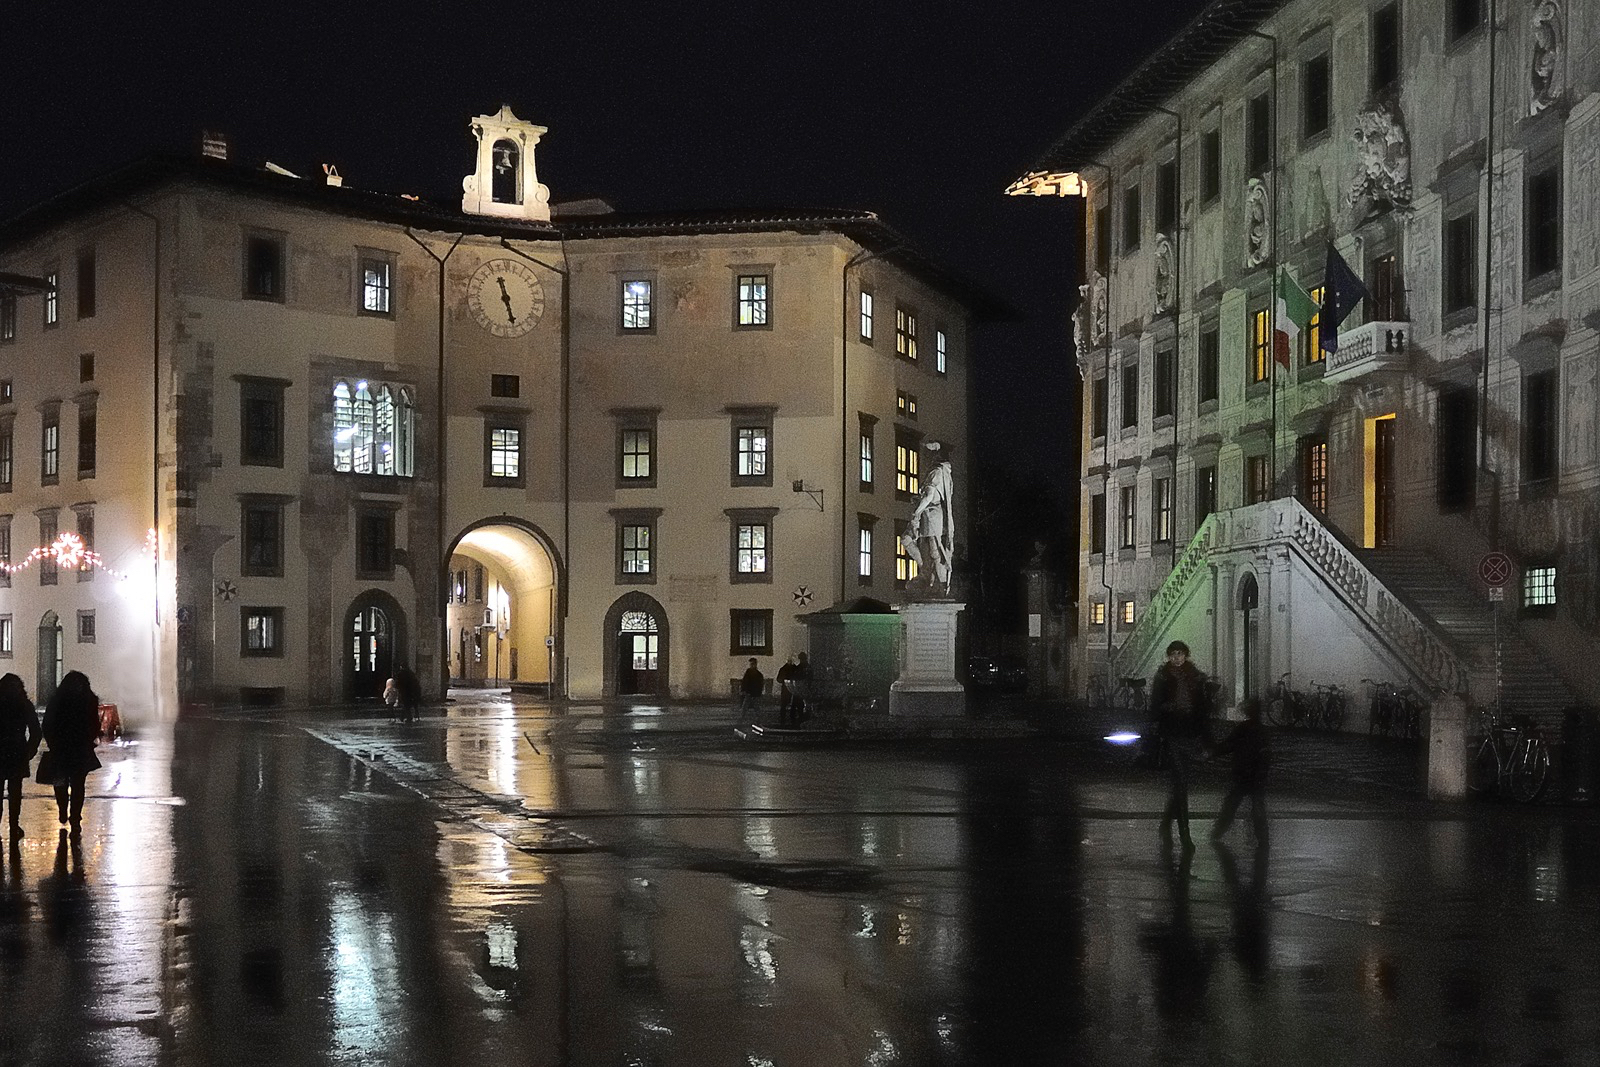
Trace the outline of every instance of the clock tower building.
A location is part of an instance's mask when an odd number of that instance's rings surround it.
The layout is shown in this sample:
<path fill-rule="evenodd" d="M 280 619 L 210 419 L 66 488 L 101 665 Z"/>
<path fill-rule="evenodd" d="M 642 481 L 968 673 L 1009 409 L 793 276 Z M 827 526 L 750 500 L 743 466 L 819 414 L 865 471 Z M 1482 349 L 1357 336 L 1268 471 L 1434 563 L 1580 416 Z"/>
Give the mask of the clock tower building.
<path fill-rule="evenodd" d="M 468 214 L 543 222 L 550 222 L 549 189 L 537 181 L 534 154 L 535 147 L 547 129 L 519 118 L 504 104 L 497 113 L 473 118 L 471 129 L 478 142 L 475 172 L 463 179 L 462 211 Z"/>

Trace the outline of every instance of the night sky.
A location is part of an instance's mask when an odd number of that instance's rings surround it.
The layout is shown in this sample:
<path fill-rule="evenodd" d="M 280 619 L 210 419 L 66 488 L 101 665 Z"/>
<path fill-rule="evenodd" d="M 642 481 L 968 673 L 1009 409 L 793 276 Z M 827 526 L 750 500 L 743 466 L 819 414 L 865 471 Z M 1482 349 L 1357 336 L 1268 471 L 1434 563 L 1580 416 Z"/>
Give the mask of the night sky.
<path fill-rule="evenodd" d="M 9 5 L 0 80 L 6 164 L 0 190 L 0 217 L 151 150 L 193 151 L 203 128 L 227 133 L 237 162 L 275 162 L 308 176 L 332 161 L 350 184 L 459 203 L 461 178 L 473 164 L 468 119 L 505 105 L 550 130 L 538 150 L 540 176 L 556 201 L 600 195 L 622 209 L 795 205 L 871 209 L 934 255 L 1016 306 L 1023 320 L 987 330 L 978 340 L 974 438 L 979 451 L 1026 477 L 1033 471 L 1062 488 L 1076 479 L 1070 462 L 1072 370 L 1066 300 L 1075 268 L 1074 213 L 1065 201 L 1004 197 L 1001 190 L 1080 114 L 1200 8 L 1199 0 L 978 3 L 961 0 L 843 3 L 502 3 L 316 4 Z"/>

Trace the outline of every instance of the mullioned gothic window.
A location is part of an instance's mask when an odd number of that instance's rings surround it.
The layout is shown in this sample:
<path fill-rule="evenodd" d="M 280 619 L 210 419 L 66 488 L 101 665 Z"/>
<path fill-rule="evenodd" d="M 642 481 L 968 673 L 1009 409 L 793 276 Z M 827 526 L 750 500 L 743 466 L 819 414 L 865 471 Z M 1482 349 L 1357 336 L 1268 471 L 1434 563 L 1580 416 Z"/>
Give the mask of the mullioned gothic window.
<path fill-rule="evenodd" d="M 408 477 L 413 474 L 414 450 L 414 403 L 409 389 L 382 383 L 374 384 L 364 380 L 353 383 L 341 380 L 334 385 L 332 395 L 333 423 L 333 465 L 336 472 Z"/>

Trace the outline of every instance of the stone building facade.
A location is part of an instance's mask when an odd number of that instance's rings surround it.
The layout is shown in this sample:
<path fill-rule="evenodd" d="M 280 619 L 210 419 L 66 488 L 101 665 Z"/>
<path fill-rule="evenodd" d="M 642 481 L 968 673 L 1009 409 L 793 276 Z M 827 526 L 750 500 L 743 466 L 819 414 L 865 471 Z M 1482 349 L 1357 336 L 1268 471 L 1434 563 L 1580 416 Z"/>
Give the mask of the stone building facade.
<path fill-rule="evenodd" d="M 1600 622 L 1600 332 L 1600 207 L 1593 190 L 1600 149 L 1600 5 L 1586 0 L 1372 0 L 1336 7 L 1305 0 L 1215 0 L 1068 131 L 1011 193 L 1085 197 L 1085 280 L 1075 321 L 1084 394 L 1079 683 L 1148 675 L 1169 638 L 1184 637 L 1235 696 L 1264 692 L 1285 675 L 1296 688 L 1372 679 L 1547 712 L 1600 692 L 1589 662 Z M 1280 310 L 1274 280 L 1288 274 L 1318 302 L 1326 292 L 1330 246 L 1369 291 L 1326 351 L 1320 313 L 1277 360 L 1274 334 L 1294 317 Z M 1495 551 L 1512 561 L 1498 601 L 1479 567 Z"/>
<path fill-rule="evenodd" d="M 0 595 L 0 648 L 37 693 L 75 666 L 135 714 L 185 701 L 333 704 L 374 697 L 399 662 L 413 666 L 434 698 L 446 684 L 518 684 L 566 695 L 722 696 L 753 655 L 770 675 L 805 639 L 795 614 L 862 593 L 894 601 L 907 573 L 894 534 L 910 513 L 928 444 L 945 441 L 964 470 L 970 326 L 983 301 L 867 212 L 622 214 L 597 201 L 554 207 L 533 166 L 542 130 L 505 110 L 473 121 L 478 157 L 459 208 L 349 187 L 330 168 L 311 179 L 211 158 L 147 160 L 70 191 L 10 221 L 0 233 L 0 270 L 44 280 L 45 293 L 8 292 L 0 309 L 0 526 L 14 571 Z M 78 533 L 93 556 L 61 555 Z"/>

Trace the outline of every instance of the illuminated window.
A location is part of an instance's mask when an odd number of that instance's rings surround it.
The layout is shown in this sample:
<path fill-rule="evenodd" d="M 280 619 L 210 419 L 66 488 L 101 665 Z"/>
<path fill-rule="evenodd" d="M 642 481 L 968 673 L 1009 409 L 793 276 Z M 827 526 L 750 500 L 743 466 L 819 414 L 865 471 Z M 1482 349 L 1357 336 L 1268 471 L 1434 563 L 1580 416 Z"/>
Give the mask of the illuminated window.
<path fill-rule="evenodd" d="M 650 480 L 652 476 L 653 433 L 648 429 L 623 429 L 621 433 L 621 478 L 625 481 Z"/>
<path fill-rule="evenodd" d="M 896 355 L 910 361 L 916 361 L 918 357 L 917 342 L 917 322 L 915 310 L 896 306 Z"/>
<path fill-rule="evenodd" d="M 737 476 L 741 478 L 755 478 L 767 475 L 768 469 L 768 430 L 764 427 L 741 427 L 736 431 L 737 441 Z"/>
<path fill-rule="evenodd" d="M 1173 540 L 1174 481 L 1171 477 L 1155 479 L 1152 484 L 1153 507 L 1152 512 L 1152 541 L 1157 542 L 1169 542 Z"/>
<path fill-rule="evenodd" d="M 919 460 L 919 440 L 897 432 L 896 439 L 896 494 L 903 499 L 917 496 L 920 491 Z"/>
<path fill-rule="evenodd" d="M 1131 628 L 1136 621 L 1135 608 L 1135 602 L 1130 599 L 1121 602 L 1119 613 L 1119 623 L 1122 629 Z"/>
<path fill-rule="evenodd" d="M 901 416 L 911 420 L 917 420 L 918 407 L 916 395 L 905 391 L 897 391 L 896 397 L 897 405 L 897 413 Z"/>
<path fill-rule="evenodd" d="M 11 583 L 12 541 L 12 519 L 10 515 L 0 516 L 0 587 L 10 588 Z"/>
<path fill-rule="evenodd" d="M 773 612 L 769 609 L 730 609 L 730 655 L 772 655 Z"/>
<path fill-rule="evenodd" d="M 871 584 L 873 572 L 873 549 L 874 519 L 869 516 L 858 516 L 858 576 L 862 584 Z"/>
<path fill-rule="evenodd" d="M 1135 548 L 1137 511 L 1136 504 L 1136 486 L 1129 485 L 1121 488 L 1119 496 L 1120 531 L 1119 546 L 1125 549 Z"/>
<path fill-rule="evenodd" d="M 874 487 L 874 437 L 876 420 L 871 416 L 861 413 L 859 436 L 859 483 L 860 491 L 870 493 Z"/>
<path fill-rule="evenodd" d="M 1308 292 L 1312 302 L 1317 308 L 1302 334 L 1304 346 L 1304 359 L 1307 364 L 1318 363 L 1326 357 L 1321 345 L 1320 308 L 1324 300 L 1325 286 L 1319 286 Z"/>
<path fill-rule="evenodd" d="M 0 296 L 0 343 L 15 342 L 17 333 L 17 304 L 15 295 Z"/>
<path fill-rule="evenodd" d="M 653 329 L 653 282 L 648 279 L 624 279 L 622 283 L 621 302 L 621 328 L 626 331 L 647 331 Z"/>
<path fill-rule="evenodd" d="M 752 576 L 768 574 L 768 556 L 767 552 L 769 527 L 766 523 L 737 523 L 735 527 L 735 573 L 741 576 Z"/>
<path fill-rule="evenodd" d="M 770 326 L 769 288 L 770 278 L 765 274 L 739 274 L 736 281 L 737 297 L 737 309 L 736 326 L 745 328 Z"/>
<path fill-rule="evenodd" d="M 661 508 L 612 509 L 610 513 L 615 524 L 615 579 L 618 584 L 655 584 L 659 564 L 657 526 L 661 513 Z"/>
<path fill-rule="evenodd" d="M 521 483 L 521 429 L 516 427 L 492 424 L 487 427 L 488 479 L 498 482 Z"/>
<path fill-rule="evenodd" d="M 942 375 L 947 373 L 948 365 L 948 350 L 947 335 L 945 331 L 941 329 L 936 331 L 936 361 L 935 368 L 937 373 Z"/>
<path fill-rule="evenodd" d="M 387 257 L 363 256 L 360 261 L 362 281 L 362 298 L 361 311 L 367 314 L 388 316 L 392 313 L 391 288 L 392 263 Z"/>
<path fill-rule="evenodd" d="M 44 412 L 41 427 L 41 477 L 44 484 L 55 484 L 59 475 L 60 453 L 60 439 L 59 410 L 52 408 Z"/>
<path fill-rule="evenodd" d="M 1528 566 L 1524 571 L 1522 579 L 1522 600 L 1524 609 L 1547 608 L 1552 609 L 1557 605 L 1556 592 L 1556 567 L 1552 565 Z"/>
<path fill-rule="evenodd" d="M 1303 438 L 1300 443 L 1301 487 L 1302 499 L 1308 508 L 1320 514 L 1326 513 L 1328 505 L 1328 448 L 1326 438 L 1319 436 Z"/>
<path fill-rule="evenodd" d="M 1271 483 L 1269 459 L 1267 455 L 1247 456 L 1245 462 L 1245 504 L 1253 504 L 1269 500 L 1271 496 Z"/>
<path fill-rule="evenodd" d="M 0 421 L 0 491 L 10 491 L 13 480 L 14 456 L 14 433 L 12 420 L 8 418 Z"/>
<path fill-rule="evenodd" d="M 1099 626 L 1104 626 L 1106 619 L 1106 605 L 1104 601 L 1091 601 L 1089 608 L 1089 621 L 1090 625 Z"/>
<path fill-rule="evenodd" d="M 911 558 L 903 541 L 908 529 L 906 522 L 895 520 L 895 576 L 894 583 L 896 588 L 905 588 L 908 583 L 917 577 L 919 569 L 916 561 Z"/>
<path fill-rule="evenodd" d="M 47 287 L 43 297 L 43 324 L 45 328 L 52 328 L 59 324 L 59 298 L 58 275 L 57 271 L 49 271 L 43 277 Z"/>
<path fill-rule="evenodd" d="M 1271 366 L 1271 350 L 1272 342 L 1268 309 L 1264 307 L 1252 312 L 1252 319 L 1250 361 L 1250 383 L 1258 383 L 1267 380 Z"/>
<path fill-rule="evenodd" d="M 249 606 L 241 608 L 241 657 L 276 657 L 283 655 L 283 609 L 279 607 L 260 607 Z"/>
<path fill-rule="evenodd" d="M 363 380 L 353 384 L 347 381 L 336 382 L 332 391 L 333 439 L 333 468 L 338 472 L 408 477 L 413 473 L 414 447 L 414 407 L 409 389 L 380 383 L 375 390 L 370 382 Z M 281 394 L 278 401 L 280 406 L 276 418 L 281 419 Z"/>
<path fill-rule="evenodd" d="M 245 264 L 244 295 L 248 298 L 281 302 L 284 298 L 284 244 L 281 236 L 251 235 L 245 241 Z"/>
<path fill-rule="evenodd" d="M 13 626 L 13 618 L 11 614 L 0 615 L 0 656 L 8 658 L 12 657 L 14 653 Z"/>
<path fill-rule="evenodd" d="M 860 292 L 860 325 L 859 330 L 861 340 L 871 344 L 873 337 L 874 294 L 864 289 Z"/>

